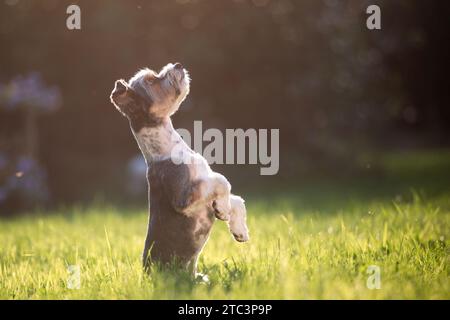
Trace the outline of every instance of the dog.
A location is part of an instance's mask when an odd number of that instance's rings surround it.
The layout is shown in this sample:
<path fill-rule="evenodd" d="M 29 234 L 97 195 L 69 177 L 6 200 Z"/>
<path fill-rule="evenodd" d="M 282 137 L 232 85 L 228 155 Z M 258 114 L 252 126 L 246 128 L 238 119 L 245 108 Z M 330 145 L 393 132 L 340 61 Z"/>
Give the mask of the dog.
<path fill-rule="evenodd" d="M 249 241 L 249 234 L 246 222 L 246 209 L 244 201 L 241 197 L 231 194 L 231 185 L 224 176 L 211 170 L 206 160 L 188 146 L 174 128 L 170 117 L 177 111 L 190 91 L 190 78 L 186 69 L 179 63 L 169 63 L 158 72 L 148 69 L 139 70 L 127 83 L 122 79 L 116 81 L 110 99 L 120 113 L 128 119 L 134 136 L 147 164 L 147 176 L 149 191 L 150 212 L 146 239 L 143 254 L 143 265 L 146 270 L 152 261 L 164 265 L 175 263 L 196 274 L 197 260 L 210 235 L 211 229 L 216 219 L 227 221 L 229 229 L 235 240 L 241 242 Z"/>

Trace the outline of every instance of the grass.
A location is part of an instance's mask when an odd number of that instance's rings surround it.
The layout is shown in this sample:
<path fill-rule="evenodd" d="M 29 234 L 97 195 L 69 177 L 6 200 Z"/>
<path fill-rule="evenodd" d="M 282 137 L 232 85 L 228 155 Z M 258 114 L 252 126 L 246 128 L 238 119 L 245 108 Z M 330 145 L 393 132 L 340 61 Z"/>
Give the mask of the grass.
<path fill-rule="evenodd" d="M 0 221 L 0 299 L 446 299 L 450 298 L 449 262 L 450 190 L 445 188 L 427 193 L 427 190 L 412 191 L 402 183 L 386 186 L 387 192 L 381 197 L 360 196 L 370 194 L 370 188 L 376 186 L 378 191 L 385 186 L 376 182 L 371 186 L 364 185 L 365 191 L 327 186 L 327 193 L 316 190 L 315 198 L 323 198 L 324 206 L 308 203 L 310 195 L 302 191 L 290 190 L 269 198 L 264 196 L 251 198 L 247 201 L 251 242 L 241 245 L 232 239 L 223 223 L 217 222 L 199 263 L 199 271 L 208 274 L 210 283 L 193 282 L 185 274 L 155 271 L 149 276 L 143 274 L 140 259 L 146 229 L 147 211 L 95 205 L 85 208 L 74 207 L 53 212 L 46 212 Z M 68 265 L 79 265 L 81 270 L 81 289 L 67 289 Z M 372 290 L 367 287 L 368 269 L 372 264 L 381 268 L 381 289 Z M 433 180 L 433 176 L 426 176 L 423 181 Z"/>

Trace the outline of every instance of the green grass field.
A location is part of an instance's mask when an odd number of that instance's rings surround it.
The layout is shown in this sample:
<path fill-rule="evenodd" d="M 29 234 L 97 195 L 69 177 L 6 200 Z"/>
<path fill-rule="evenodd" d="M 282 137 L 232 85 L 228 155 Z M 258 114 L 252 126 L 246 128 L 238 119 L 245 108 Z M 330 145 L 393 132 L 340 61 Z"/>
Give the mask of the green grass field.
<path fill-rule="evenodd" d="M 140 257 L 146 230 L 147 215 L 146 210 L 121 209 L 104 205 L 95 205 L 85 208 L 68 208 L 54 212 L 34 213 L 26 216 L 0 221 L 0 299 L 340 299 L 450 299 L 449 263 L 450 189 L 446 187 L 443 172 L 438 170 L 436 175 L 430 174 L 409 181 L 400 175 L 384 182 L 361 183 L 357 181 L 349 187 L 330 184 L 319 184 L 311 188 L 291 189 L 272 196 L 250 196 L 247 201 L 251 242 L 244 244 L 236 243 L 228 233 L 224 223 L 217 222 L 199 263 L 199 271 L 208 274 L 210 283 L 192 281 L 184 274 L 155 271 L 149 276 L 143 274 Z M 67 289 L 68 265 L 79 265 L 81 270 L 81 285 L 79 289 Z M 371 290 L 366 285 L 369 275 L 366 271 L 370 265 L 379 266 L 381 273 L 381 288 Z"/>

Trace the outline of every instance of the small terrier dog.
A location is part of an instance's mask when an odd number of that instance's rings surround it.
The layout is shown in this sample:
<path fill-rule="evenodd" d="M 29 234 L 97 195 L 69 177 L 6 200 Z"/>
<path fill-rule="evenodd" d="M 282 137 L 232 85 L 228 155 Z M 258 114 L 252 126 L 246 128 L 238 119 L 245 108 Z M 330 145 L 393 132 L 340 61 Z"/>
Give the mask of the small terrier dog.
<path fill-rule="evenodd" d="M 127 82 L 118 79 L 110 97 L 111 101 L 116 107 L 129 121 L 132 132 L 147 163 L 147 177 L 149 188 L 150 214 L 143 256 L 143 263 L 146 270 L 152 261 L 164 264 L 175 262 L 196 274 L 197 260 L 210 235 L 211 229 L 216 218 L 227 222 L 234 239 L 240 242 L 248 241 L 249 237 L 246 221 L 246 210 L 244 201 L 241 197 L 231 194 L 231 185 L 223 175 L 212 171 L 206 160 L 187 145 L 173 127 L 170 117 L 175 113 L 190 91 L 190 81 L 189 74 L 180 63 L 169 63 L 158 73 L 146 68 L 138 72 Z"/>

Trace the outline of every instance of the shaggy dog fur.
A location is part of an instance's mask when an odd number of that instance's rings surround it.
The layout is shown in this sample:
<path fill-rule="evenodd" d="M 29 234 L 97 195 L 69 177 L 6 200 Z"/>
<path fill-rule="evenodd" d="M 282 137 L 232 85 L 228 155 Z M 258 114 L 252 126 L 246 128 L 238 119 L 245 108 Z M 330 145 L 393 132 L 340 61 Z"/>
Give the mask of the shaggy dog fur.
<path fill-rule="evenodd" d="M 144 156 L 148 166 L 147 176 L 149 185 L 150 217 L 143 255 L 143 263 L 146 268 L 151 260 L 164 264 L 175 262 L 195 273 L 198 258 L 209 237 L 212 226 L 216 218 L 228 222 L 229 229 L 236 241 L 243 242 L 249 240 L 244 201 L 241 197 L 231 194 L 231 185 L 223 175 L 212 171 L 205 159 L 189 147 L 174 129 L 170 118 L 177 110 L 189 92 L 190 80 L 188 73 L 179 63 L 169 64 L 158 73 L 148 69 L 141 70 L 127 82 L 118 79 L 110 97 L 113 104 L 129 121 L 132 132 Z"/>

